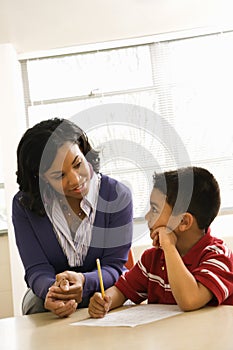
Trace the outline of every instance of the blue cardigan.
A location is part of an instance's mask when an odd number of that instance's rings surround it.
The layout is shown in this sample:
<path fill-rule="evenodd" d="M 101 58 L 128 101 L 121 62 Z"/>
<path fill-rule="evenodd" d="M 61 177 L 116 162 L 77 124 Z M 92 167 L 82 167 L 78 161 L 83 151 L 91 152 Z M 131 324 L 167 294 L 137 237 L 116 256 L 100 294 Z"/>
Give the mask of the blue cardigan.
<path fill-rule="evenodd" d="M 47 215 L 42 217 L 25 208 L 20 204 L 19 199 L 23 194 L 20 190 L 13 198 L 12 217 L 15 232 L 16 242 L 25 271 L 25 279 L 27 286 L 31 288 L 36 295 L 44 299 L 50 286 L 54 283 L 56 274 L 67 270 L 71 270 L 83 273 L 85 277 L 85 282 L 83 290 L 83 301 L 78 307 L 83 307 L 87 306 L 89 298 L 96 291 L 100 291 L 98 274 L 96 266 L 96 258 L 100 258 L 105 289 L 112 286 L 125 269 L 124 265 L 127 259 L 132 240 L 132 202 L 131 193 L 127 187 L 121 183 L 107 176 L 102 175 L 95 219 L 92 232 L 92 240 L 85 260 L 83 265 L 71 268 L 61 248 L 54 232 L 53 227 Z"/>

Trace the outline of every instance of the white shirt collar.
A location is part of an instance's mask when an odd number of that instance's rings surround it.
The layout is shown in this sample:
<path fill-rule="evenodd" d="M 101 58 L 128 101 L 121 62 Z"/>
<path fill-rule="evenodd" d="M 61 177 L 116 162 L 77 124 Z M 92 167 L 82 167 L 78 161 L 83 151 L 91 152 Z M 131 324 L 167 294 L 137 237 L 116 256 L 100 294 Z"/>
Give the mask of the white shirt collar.
<path fill-rule="evenodd" d="M 100 183 L 100 174 L 96 174 L 94 171 L 93 174 L 90 180 L 90 183 L 89 190 L 86 196 L 85 195 L 80 203 L 80 206 L 85 213 L 89 216 L 92 210 L 96 210 L 97 203 L 99 191 Z"/>

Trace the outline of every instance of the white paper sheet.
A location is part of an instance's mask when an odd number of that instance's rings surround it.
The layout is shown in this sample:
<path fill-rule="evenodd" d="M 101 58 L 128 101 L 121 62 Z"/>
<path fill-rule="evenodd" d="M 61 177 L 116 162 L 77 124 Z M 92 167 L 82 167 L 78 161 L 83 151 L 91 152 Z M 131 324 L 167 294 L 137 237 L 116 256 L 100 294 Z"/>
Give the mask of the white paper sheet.
<path fill-rule="evenodd" d="M 104 318 L 98 319 L 88 318 L 88 319 L 73 323 L 70 325 L 79 326 L 98 326 L 102 327 L 115 326 L 124 326 L 133 327 L 144 324 L 156 321 L 176 315 L 181 314 L 182 312 L 177 305 L 151 304 L 144 304 L 140 305 L 136 305 L 128 306 L 124 309 L 119 311 L 115 310 L 107 314 Z"/>

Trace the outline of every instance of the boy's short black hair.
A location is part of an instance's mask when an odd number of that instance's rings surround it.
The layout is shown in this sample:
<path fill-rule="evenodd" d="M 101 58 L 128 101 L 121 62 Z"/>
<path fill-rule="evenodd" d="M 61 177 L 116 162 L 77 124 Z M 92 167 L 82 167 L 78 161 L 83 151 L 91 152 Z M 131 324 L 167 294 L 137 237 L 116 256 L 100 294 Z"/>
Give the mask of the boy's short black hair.
<path fill-rule="evenodd" d="M 217 215 L 219 210 L 221 201 L 220 196 L 220 191 L 218 183 L 213 175 L 206 169 L 199 167 L 193 167 L 189 167 L 181 168 L 176 170 L 168 171 L 161 173 L 155 173 L 153 177 L 154 188 L 157 189 L 166 196 L 166 201 L 172 208 L 175 215 L 185 212 L 191 213 L 196 219 L 199 228 L 207 230 L 211 223 Z"/>

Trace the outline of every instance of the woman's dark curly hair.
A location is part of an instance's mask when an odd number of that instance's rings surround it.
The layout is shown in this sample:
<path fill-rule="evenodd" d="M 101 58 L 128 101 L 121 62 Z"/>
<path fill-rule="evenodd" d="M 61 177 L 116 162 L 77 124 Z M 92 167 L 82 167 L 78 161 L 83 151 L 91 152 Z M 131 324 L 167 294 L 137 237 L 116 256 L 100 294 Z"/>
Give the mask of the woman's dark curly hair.
<path fill-rule="evenodd" d="M 39 174 L 44 174 L 50 167 L 56 156 L 58 149 L 66 142 L 71 142 L 77 144 L 87 160 L 92 166 L 94 171 L 98 174 L 100 163 L 99 152 L 93 149 L 89 142 L 88 138 L 84 131 L 74 123 L 67 119 L 54 118 L 40 122 L 25 132 L 20 141 L 17 150 L 17 183 L 19 184 L 19 188 L 23 193 L 20 201 L 23 206 L 33 211 L 39 215 L 45 215 L 45 211 L 40 192 L 43 182 L 39 176 Z"/>

